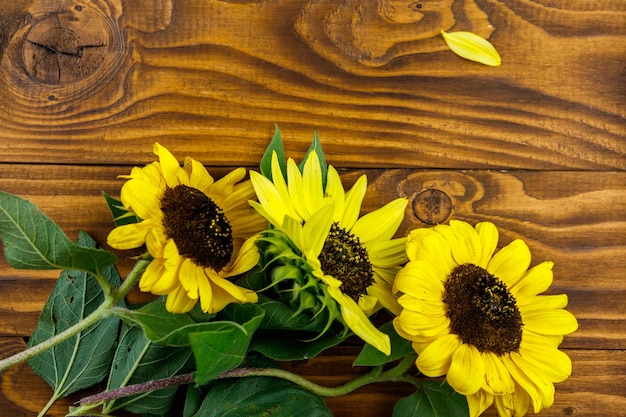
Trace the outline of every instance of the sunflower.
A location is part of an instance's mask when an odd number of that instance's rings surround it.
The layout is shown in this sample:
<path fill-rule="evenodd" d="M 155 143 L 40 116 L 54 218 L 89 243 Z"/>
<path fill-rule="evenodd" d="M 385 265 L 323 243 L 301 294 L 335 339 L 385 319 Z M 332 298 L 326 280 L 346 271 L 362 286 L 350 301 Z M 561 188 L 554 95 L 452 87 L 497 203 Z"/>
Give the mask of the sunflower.
<path fill-rule="evenodd" d="M 362 339 L 386 354 L 390 353 L 389 337 L 377 329 L 368 318 L 383 307 L 397 314 L 400 309 L 395 296 L 391 293 L 392 283 L 396 273 L 407 260 L 404 249 L 406 238 L 392 239 L 402 220 L 407 202 L 406 198 L 399 198 L 378 209 L 359 218 L 361 204 L 367 188 L 366 175 L 361 176 L 349 191 L 345 191 L 338 174 L 332 165 L 328 167 L 326 187 L 324 184 L 320 160 L 315 152 L 310 152 L 301 171 L 292 159 L 287 160 L 287 180 L 286 182 L 274 151 L 271 164 L 272 180 L 252 171 L 250 177 L 258 199 L 249 203 L 273 225 L 287 236 L 297 248 L 304 260 L 304 273 L 310 273 L 328 295 L 339 307 L 341 319 L 346 326 Z"/>
<path fill-rule="evenodd" d="M 400 335 L 409 340 L 418 354 L 416 365 L 425 376 L 434 377 L 445 375 L 449 384 L 458 392 L 467 397 L 471 416 L 477 416 L 494 403 L 500 416 L 524 416 L 531 404 L 535 413 L 551 406 L 554 400 L 554 383 L 564 381 L 571 373 L 571 360 L 558 347 L 565 335 L 577 330 L 577 321 L 572 314 L 563 309 L 567 304 L 567 295 L 539 295 L 552 284 L 552 262 L 543 262 L 529 269 L 531 254 L 526 244 L 518 239 L 496 252 L 499 231 L 489 222 L 478 223 L 475 227 L 461 221 L 451 221 L 449 225 L 438 225 L 433 228 L 413 230 L 408 236 L 407 253 L 410 260 L 395 278 L 394 289 L 403 293 L 399 299 L 402 311 L 394 320 L 394 327 Z"/>
<path fill-rule="evenodd" d="M 140 218 L 140 222 L 117 227 L 108 235 L 108 244 L 117 249 L 137 248 L 145 243 L 150 254 L 154 258 L 141 277 L 139 285 L 141 291 L 167 296 L 166 309 L 173 313 L 183 313 L 191 310 L 199 299 L 202 310 L 209 313 L 220 311 L 229 303 L 257 302 L 257 295 L 252 291 L 236 285 L 227 279 L 247 271 L 257 264 L 259 257 L 254 234 L 267 227 L 267 222 L 249 207 L 248 200 L 254 196 L 254 191 L 249 181 L 240 182 L 246 174 L 244 167 L 234 170 L 218 181 L 214 181 L 202 164 L 191 158 L 186 158 L 182 167 L 167 149 L 155 142 L 154 153 L 160 159 L 142 168 L 134 167 L 129 175 L 120 177 L 129 179 L 121 188 L 121 200 L 125 208 Z"/>

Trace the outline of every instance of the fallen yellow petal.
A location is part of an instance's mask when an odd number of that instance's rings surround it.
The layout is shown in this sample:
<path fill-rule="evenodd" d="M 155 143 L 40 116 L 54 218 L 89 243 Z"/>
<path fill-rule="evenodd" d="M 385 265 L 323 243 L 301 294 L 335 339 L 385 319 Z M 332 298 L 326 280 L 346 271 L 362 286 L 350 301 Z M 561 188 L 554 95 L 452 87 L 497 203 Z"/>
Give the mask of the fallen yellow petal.
<path fill-rule="evenodd" d="M 462 31 L 447 33 L 442 30 L 441 33 L 449 48 L 460 57 L 487 65 L 492 66 L 499 66 L 501 63 L 501 57 L 493 45 L 485 39 L 471 32 L 466 31 Z"/>

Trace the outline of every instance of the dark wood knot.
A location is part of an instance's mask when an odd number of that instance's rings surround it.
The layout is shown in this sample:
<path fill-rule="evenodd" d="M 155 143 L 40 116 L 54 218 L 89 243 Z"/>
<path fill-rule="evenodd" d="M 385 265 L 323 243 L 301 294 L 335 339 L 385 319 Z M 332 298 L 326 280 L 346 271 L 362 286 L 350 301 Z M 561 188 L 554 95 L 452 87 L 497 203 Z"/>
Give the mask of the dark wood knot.
<path fill-rule="evenodd" d="M 65 84 L 72 83 L 85 79 L 100 69 L 107 59 L 108 34 L 104 26 L 98 24 L 99 20 L 93 19 L 82 6 L 76 6 L 71 12 L 57 13 L 35 23 L 28 33 L 24 41 L 22 50 L 24 67 L 32 79 L 42 83 L 51 84 Z"/>
<path fill-rule="evenodd" d="M 450 197 L 444 192 L 437 189 L 428 189 L 423 191 L 415 196 L 412 203 L 412 208 L 415 215 L 419 220 L 426 224 L 431 225 L 439 224 L 445 222 L 451 215 L 453 206 L 451 197 Z"/>

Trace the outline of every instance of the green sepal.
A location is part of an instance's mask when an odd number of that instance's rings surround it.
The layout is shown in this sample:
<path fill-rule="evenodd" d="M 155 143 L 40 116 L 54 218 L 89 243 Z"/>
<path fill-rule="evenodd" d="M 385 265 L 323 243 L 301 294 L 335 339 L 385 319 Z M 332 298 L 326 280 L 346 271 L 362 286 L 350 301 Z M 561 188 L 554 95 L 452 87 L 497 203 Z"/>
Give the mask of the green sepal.
<path fill-rule="evenodd" d="M 299 166 L 300 171 L 303 172 L 304 166 L 309 156 L 312 152 L 316 153 L 319 160 L 322 177 L 322 185 L 324 190 L 326 189 L 328 168 L 322 148 L 320 140 L 317 132 L 314 133 L 314 138 L 309 148 Z"/>
<path fill-rule="evenodd" d="M 107 267 L 116 263 L 118 259 L 113 253 L 93 247 L 86 247 L 72 242 L 63 232 L 57 224 L 39 210 L 37 206 L 30 202 L 15 195 L 0 191 L 0 237 L 3 241 L 5 257 L 10 265 L 17 269 L 60 269 L 79 270 L 96 276 Z"/>
<path fill-rule="evenodd" d="M 281 133 L 277 125 L 275 127 L 275 132 L 273 137 L 265 151 L 260 163 L 260 171 L 262 175 L 266 177 L 271 181 L 272 179 L 272 174 L 271 165 L 273 152 L 276 152 L 280 168 L 284 178 L 287 182 L 287 167 Z"/>
<path fill-rule="evenodd" d="M 112 197 L 103 191 L 102 194 L 113 217 L 114 222 L 116 226 L 120 226 L 128 224 L 138 223 L 140 220 L 134 213 L 125 209 L 122 202 Z"/>
<path fill-rule="evenodd" d="M 391 322 L 389 322 L 381 326 L 379 330 L 385 334 L 389 335 L 391 344 L 391 354 L 388 356 L 369 344 L 365 344 L 365 345 L 360 353 L 353 363 L 354 366 L 376 366 L 381 365 L 395 361 L 409 355 L 416 355 L 411 345 L 411 342 L 399 336 Z"/>

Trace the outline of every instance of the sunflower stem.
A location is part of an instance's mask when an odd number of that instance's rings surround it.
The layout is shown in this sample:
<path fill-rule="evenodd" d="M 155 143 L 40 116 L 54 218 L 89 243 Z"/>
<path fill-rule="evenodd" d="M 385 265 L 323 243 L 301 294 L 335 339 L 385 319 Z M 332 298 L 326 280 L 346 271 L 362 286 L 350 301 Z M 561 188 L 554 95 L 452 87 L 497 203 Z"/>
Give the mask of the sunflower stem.
<path fill-rule="evenodd" d="M 126 296 L 150 261 L 148 260 L 141 260 L 136 265 L 119 288 L 113 292 L 113 296 L 105 297 L 105 301 L 95 310 L 89 315 L 65 330 L 46 340 L 21 352 L 0 361 L 0 372 L 5 370 L 15 365 L 32 358 L 71 338 L 87 329 L 109 315 L 112 307 L 118 303 Z"/>

